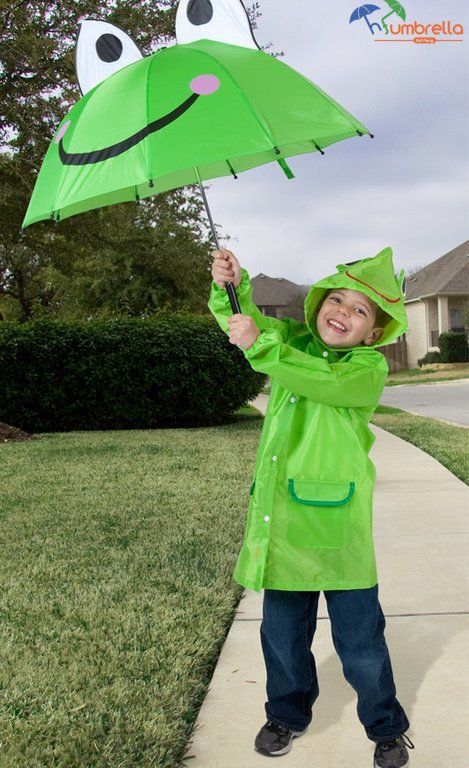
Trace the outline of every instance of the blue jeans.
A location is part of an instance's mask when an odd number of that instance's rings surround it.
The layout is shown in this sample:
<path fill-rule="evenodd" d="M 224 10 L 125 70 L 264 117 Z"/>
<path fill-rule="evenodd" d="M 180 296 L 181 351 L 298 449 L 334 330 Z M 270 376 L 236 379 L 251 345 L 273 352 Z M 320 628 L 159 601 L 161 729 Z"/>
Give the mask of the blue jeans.
<path fill-rule="evenodd" d="M 397 698 L 390 658 L 384 635 L 385 619 L 378 598 L 378 585 L 368 589 L 336 590 L 324 591 L 330 620 L 333 643 L 341 662 L 345 678 L 358 694 L 357 713 L 369 739 L 376 742 L 389 740 L 403 734 L 411 725 Z M 303 731 L 312 720 L 312 707 L 319 694 L 319 689 L 314 656 L 310 649 L 316 628 L 319 591 L 291 591 L 264 589 L 263 618 L 260 629 L 261 641 L 267 675 L 266 691 L 268 700 L 265 704 L 267 718 L 298 731 Z"/>

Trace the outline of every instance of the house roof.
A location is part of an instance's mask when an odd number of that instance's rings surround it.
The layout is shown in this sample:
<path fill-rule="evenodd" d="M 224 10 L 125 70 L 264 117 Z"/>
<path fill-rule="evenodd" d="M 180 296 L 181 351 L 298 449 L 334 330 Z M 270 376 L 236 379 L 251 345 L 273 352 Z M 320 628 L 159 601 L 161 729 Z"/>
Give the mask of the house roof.
<path fill-rule="evenodd" d="M 457 247 L 440 257 L 411 276 L 406 277 L 405 286 L 406 290 L 405 302 L 429 295 L 462 294 L 469 294 L 469 239 Z"/>
<path fill-rule="evenodd" d="M 298 301 L 298 297 L 304 298 L 308 290 L 308 287 L 299 285 L 284 278 L 274 278 L 261 273 L 251 279 L 253 290 L 253 300 L 259 306 L 290 306 Z"/>

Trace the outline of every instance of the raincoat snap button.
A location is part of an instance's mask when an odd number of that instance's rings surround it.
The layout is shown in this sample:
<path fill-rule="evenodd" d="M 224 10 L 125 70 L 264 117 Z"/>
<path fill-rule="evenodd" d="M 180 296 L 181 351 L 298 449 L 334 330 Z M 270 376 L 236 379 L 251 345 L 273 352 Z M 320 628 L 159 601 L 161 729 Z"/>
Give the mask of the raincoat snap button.
<path fill-rule="evenodd" d="M 272 461 L 275 461 L 273 462 L 277 461 L 278 457 L 275 455 L 273 456 L 272 457 Z"/>
<path fill-rule="evenodd" d="M 270 520 L 270 518 L 267 514 L 265 517 L 264 515 L 264 521 L 266 521 L 266 522 Z"/>
<path fill-rule="evenodd" d="M 293 396 L 290 398 L 290 402 L 293 403 L 295 403 L 297 400 L 297 398 Z"/>
<path fill-rule="evenodd" d="M 329 351 L 323 351 L 322 355 L 324 356 L 322 357 L 327 357 L 329 353 L 327 352 Z"/>

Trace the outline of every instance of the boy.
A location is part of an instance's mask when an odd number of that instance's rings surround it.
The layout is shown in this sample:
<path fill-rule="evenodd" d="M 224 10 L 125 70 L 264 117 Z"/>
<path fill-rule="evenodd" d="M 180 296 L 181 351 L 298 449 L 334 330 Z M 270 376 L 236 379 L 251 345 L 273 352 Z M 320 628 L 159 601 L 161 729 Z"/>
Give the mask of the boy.
<path fill-rule="evenodd" d="M 320 692 L 311 645 L 315 631 L 319 593 L 323 589 L 329 613 L 333 643 L 341 661 L 345 677 L 358 694 L 357 712 L 368 738 L 375 742 L 374 768 L 403 768 L 409 764 L 404 733 L 411 725 L 397 698 L 392 669 L 384 634 L 385 620 L 378 598 L 378 585 L 372 534 L 372 495 L 376 471 L 368 455 L 375 438 L 368 425 L 382 392 L 389 371 L 385 357 L 374 348 L 388 343 L 409 329 L 403 300 L 404 271 L 395 276 L 391 248 L 386 248 L 375 257 L 336 266 L 338 272 L 312 285 L 305 300 L 305 322 L 264 316 L 253 302 L 249 276 L 232 253 L 225 249 L 213 252 L 212 285 L 208 306 L 231 342 L 240 348 L 254 370 L 270 375 L 271 391 L 256 458 L 245 534 L 233 576 L 240 585 L 258 591 L 264 589 L 261 641 L 267 673 L 266 722 L 255 738 L 255 749 L 263 755 L 276 756 L 289 752 L 293 738 L 305 732 L 312 719 L 312 707 Z M 232 315 L 224 284 L 231 281 L 236 288 L 242 314 Z"/>

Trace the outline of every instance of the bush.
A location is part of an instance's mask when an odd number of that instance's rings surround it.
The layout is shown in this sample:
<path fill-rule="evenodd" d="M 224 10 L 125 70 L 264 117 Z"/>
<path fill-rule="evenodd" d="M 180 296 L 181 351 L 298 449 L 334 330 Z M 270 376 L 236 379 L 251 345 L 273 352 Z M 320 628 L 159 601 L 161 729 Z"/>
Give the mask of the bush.
<path fill-rule="evenodd" d="M 66 322 L 43 318 L 20 325 L 14 322 L 0 322 L 0 420 L 32 432 L 219 425 L 261 390 L 265 376 L 253 371 L 241 350 L 230 344 L 213 317 L 173 315 L 162 318 L 77 321 Z"/>
<path fill-rule="evenodd" d="M 435 363 L 442 362 L 440 354 L 438 351 L 430 351 L 425 354 L 424 357 L 420 358 L 417 362 L 419 367 L 424 364 Z"/>
<path fill-rule="evenodd" d="M 453 363 L 460 362 L 465 362 L 469 361 L 469 352 L 466 334 L 465 332 L 448 331 L 439 335 L 439 345 L 441 357 L 441 362 Z"/>

